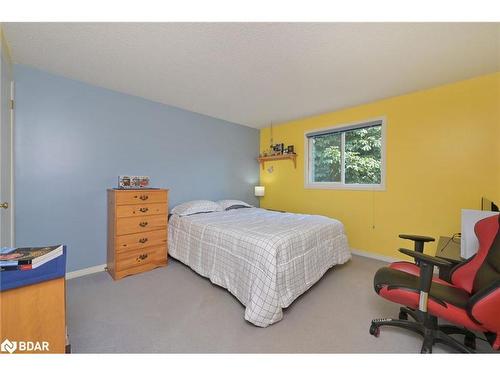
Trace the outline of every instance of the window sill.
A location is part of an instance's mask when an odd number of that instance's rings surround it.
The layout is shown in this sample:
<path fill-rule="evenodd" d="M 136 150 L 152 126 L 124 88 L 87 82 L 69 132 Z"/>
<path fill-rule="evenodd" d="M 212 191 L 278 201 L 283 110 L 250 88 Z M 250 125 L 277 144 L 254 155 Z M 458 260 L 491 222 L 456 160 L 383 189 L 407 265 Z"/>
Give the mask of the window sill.
<path fill-rule="evenodd" d="M 386 191 L 385 184 L 370 185 L 372 184 L 352 184 L 330 183 L 307 183 L 303 185 L 305 189 L 314 189 L 337 190 L 342 190 L 365 191 Z"/>

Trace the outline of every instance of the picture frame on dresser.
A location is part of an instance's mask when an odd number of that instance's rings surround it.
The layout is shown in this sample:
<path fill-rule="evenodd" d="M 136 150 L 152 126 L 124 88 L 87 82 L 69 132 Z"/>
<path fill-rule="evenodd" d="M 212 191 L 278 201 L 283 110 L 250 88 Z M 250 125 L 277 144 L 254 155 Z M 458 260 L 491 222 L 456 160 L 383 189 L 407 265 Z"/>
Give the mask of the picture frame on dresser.
<path fill-rule="evenodd" d="M 124 277 L 144 272 L 167 265 L 168 247 L 168 189 L 107 189 L 108 206 L 107 255 L 107 270 L 114 280 L 118 280 Z"/>

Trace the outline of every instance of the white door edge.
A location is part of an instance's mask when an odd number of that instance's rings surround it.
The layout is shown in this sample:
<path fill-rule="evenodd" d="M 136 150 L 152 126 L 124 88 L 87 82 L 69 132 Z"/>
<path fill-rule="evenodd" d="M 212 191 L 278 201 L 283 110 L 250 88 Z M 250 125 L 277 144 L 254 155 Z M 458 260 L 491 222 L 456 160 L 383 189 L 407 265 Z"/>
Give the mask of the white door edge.
<path fill-rule="evenodd" d="M 15 198 L 14 165 L 15 167 L 14 158 L 14 142 L 15 120 L 15 109 L 16 105 L 14 101 L 15 93 L 15 83 L 13 79 L 10 84 L 10 98 L 14 104 L 10 109 L 10 135 L 11 133 L 10 146 L 11 173 L 10 180 L 11 187 L 10 192 L 11 192 L 10 203 L 10 226 L 11 230 L 10 237 L 10 246 L 13 247 L 15 243 L 15 217 L 14 213 L 15 207 Z"/>

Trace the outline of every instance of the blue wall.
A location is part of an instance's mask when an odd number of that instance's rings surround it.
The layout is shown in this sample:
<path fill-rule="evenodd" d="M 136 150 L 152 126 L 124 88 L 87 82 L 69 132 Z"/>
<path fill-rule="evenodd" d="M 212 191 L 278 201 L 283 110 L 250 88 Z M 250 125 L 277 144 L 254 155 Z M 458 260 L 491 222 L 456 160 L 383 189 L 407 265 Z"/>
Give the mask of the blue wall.
<path fill-rule="evenodd" d="M 219 199 L 230 198 L 241 199 L 253 204 L 258 204 L 253 194 L 253 186 L 259 181 L 259 169 L 255 158 L 259 150 L 259 134 L 258 130 L 198 114 L 46 73 L 26 66 L 16 65 L 14 69 L 16 85 L 15 175 L 16 197 L 16 246 L 30 246 L 63 243 L 68 245 L 68 271 L 75 270 L 106 263 L 106 188 L 115 187 L 120 174 L 149 175 L 153 186 L 170 188 L 170 208 L 179 203 L 194 199 Z"/>

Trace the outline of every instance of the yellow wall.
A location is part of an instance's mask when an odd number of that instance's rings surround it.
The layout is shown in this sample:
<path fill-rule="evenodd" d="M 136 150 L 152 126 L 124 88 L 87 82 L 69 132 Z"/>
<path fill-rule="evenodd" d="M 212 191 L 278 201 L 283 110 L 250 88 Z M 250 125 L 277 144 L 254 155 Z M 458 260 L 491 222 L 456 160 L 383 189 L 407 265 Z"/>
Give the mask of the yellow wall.
<path fill-rule="evenodd" d="M 285 160 L 266 164 L 266 170 L 261 170 L 260 178 L 267 191 L 261 202 L 262 207 L 305 213 L 320 214 L 341 220 L 345 225 L 351 247 L 393 257 L 405 257 L 396 251 L 398 247 L 413 246 L 408 242 L 397 238 L 398 233 L 411 233 L 435 236 L 448 235 L 460 231 L 460 208 L 479 209 L 482 195 L 500 203 L 500 72 L 493 74 L 413 93 L 314 117 L 293 121 L 273 127 L 274 143 L 294 144 L 298 156 L 296 170 L 291 161 Z M 319 190 L 304 188 L 304 131 L 374 118 L 384 116 L 387 121 L 387 136 L 386 191 L 371 191 Z M 269 147 L 269 128 L 261 129 L 261 151 Z M 428 247 L 430 254 L 435 251 L 435 243 Z M 267 167 L 274 165 L 274 173 L 268 173 Z"/>

